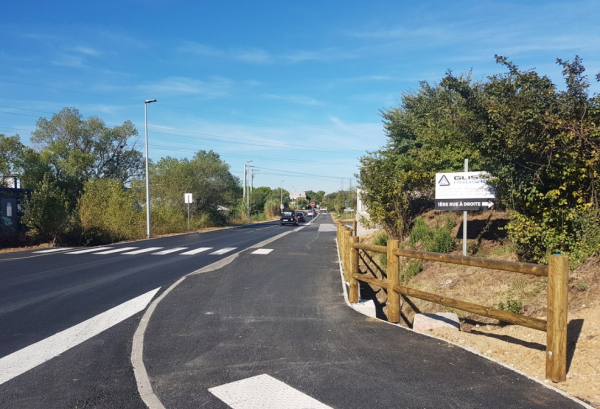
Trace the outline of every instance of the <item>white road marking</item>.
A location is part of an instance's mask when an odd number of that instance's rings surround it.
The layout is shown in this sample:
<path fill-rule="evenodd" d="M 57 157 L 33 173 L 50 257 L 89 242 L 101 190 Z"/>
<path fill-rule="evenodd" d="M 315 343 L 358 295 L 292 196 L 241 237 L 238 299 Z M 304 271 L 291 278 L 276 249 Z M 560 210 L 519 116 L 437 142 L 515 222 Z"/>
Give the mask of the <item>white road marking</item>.
<path fill-rule="evenodd" d="M 231 248 L 232 247 L 228 247 L 221 249 L 214 252 L 210 253 L 210 255 L 222 255 L 228 252 L 232 251 L 236 249 L 235 247 Z"/>
<path fill-rule="evenodd" d="M 150 248 L 145 248 L 128 252 L 122 253 L 125 255 L 133 255 L 140 254 L 153 251 L 159 250 L 163 248 L 164 247 L 148 247 Z"/>
<path fill-rule="evenodd" d="M 251 253 L 252 254 L 264 255 L 268 254 L 274 250 L 272 249 L 266 249 L 260 248 L 262 249 L 258 249 Z"/>
<path fill-rule="evenodd" d="M 180 255 L 194 255 L 202 252 L 207 251 L 212 249 L 212 247 L 203 247 L 181 253 Z"/>
<path fill-rule="evenodd" d="M 122 247 L 124 248 L 119 248 L 105 251 L 94 253 L 96 255 L 103 255 L 116 253 L 121 252 L 125 252 L 125 251 L 137 249 L 139 247 Z"/>
<path fill-rule="evenodd" d="M 119 305 L 83 322 L 4 357 L 0 359 L 0 385 L 59 355 L 143 310 L 153 298 L 160 288 L 157 288 Z"/>
<path fill-rule="evenodd" d="M 164 255 L 179 251 L 185 250 L 188 248 L 186 247 L 174 247 L 176 248 L 172 248 L 161 251 L 154 253 L 151 254 L 153 255 Z"/>
<path fill-rule="evenodd" d="M 67 253 L 68 254 L 80 254 L 98 251 L 107 250 L 105 249 L 109 249 L 112 247 L 98 247 L 94 248 L 90 248 L 82 250 L 75 251 Z"/>
<path fill-rule="evenodd" d="M 337 228 L 335 224 L 320 224 L 318 230 L 320 232 L 326 232 L 337 231 Z"/>
<path fill-rule="evenodd" d="M 72 248 L 68 248 L 64 247 L 66 248 L 57 248 L 42 250 L 32 252 L 35 253 L 49 253 L 61 251 L 66 251 L 71 249 Z"/>
<path fill-rule="evenodd" d="M 267 408 L 290 409 L 302 409 L 306 408 L 317 409 L 331 409 L 330 407 L 299 391 L 276 379 L 266 374 L 262 374 L 257 376 L 208 389 L 212 394 L 234 409 L 248 409 Z"/>

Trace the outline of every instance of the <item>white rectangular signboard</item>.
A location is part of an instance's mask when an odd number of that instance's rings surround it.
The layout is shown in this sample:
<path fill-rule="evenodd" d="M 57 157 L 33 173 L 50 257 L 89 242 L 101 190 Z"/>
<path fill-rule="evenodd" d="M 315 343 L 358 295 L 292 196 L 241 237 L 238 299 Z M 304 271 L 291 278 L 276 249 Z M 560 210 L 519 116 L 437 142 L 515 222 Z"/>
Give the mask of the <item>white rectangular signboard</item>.
<path fill-rule="evenodd" d="M 495 199 L 495 192 L 492 186 L 488 185 L 487 181 L 489 174 L 480 171 L 474 172 L 436 173 L 435 198 L 435 206 L 436 210 L 479 210 L 492 207 L 493 203 L 490 199 Z"/>
<path fill-rule="evenodd" d="M 495 199 L 495 193 L 493 188 L 487 184 L 488 174 L 484 172 L 458 172 L 454 173 L 436 173 L 436 180 L 435 199 L 466 199 L 470 198 L 491 199 Z"/>
<path fill-rule="evenodd" d="M 192 197 L 192 193 L 184 193 L 184 198 L 185 202 L 183 203 L 189 204 L 193 203 Z"/>

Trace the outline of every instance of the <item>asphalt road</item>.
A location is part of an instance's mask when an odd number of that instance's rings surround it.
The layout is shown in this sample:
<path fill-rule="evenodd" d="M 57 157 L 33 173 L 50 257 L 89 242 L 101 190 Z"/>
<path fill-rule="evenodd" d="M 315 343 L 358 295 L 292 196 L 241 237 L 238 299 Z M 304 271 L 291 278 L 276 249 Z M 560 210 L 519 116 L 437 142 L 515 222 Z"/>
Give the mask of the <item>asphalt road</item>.
<path fill-rule="evenodd" d="M 108 246 L 102 249 L 66 249 L 56 252 L 31 251 L 0 254 L 0 373 L 5 360 L 28 347 L 66 330 L 152 290 L 158 289 L 158 295 L 179 278 L 202 267 L 290 229 L 281 227 L 275 222 L 245 227 L 147 240 Z M 128 407 L 145 407 L 138 394 L 130 359 L 132 338 L 143 313 L 139 312 L 58 356 L 4 383 L 0 382 L 0 408 Z M 196 254 L 184 254 L 198 249 L 204 249 Z"/>
<path fill-rule="evenodd" d="M 6 360 L 97 317 L 157 289 L 147 321 L 141 322 L 146 306 L 80 344 L 75 343 L 55 357 L 0 384 L 0 408 L 145 408 L 132 365 L 133 334 L 147 323 L 143 341 L 143 364 L 157 399 L 168 408 L 226 408 L 231 382 L 253 382 L 243 392 L 255 397 L 238 397 L 236 408 L 320 407 L 347 408 L 436 407 L 573 408 L 582 406 L 552 390 L 488 360 L 440 341 L 361 315 L 344 303 L 332 221 L 328 215 L 321 215 L 312 226 L 297 228 L 276 223 L 121 244 L 81 253 L 79 248 L 52 253 L 24 252 L 0 255 L 0 380 Z M 164 290 L 189 273 L 185 279 L 169 290 Z M 219 260 L 222 265 L 203 272 Z M 258 250 L 257 244 L 275 238 Z M 250 404 L 256 397 L 264 403 Z"/>
<path fill-rule="evenodd" d="M 579 404 L 532 380 L 486 359 L 444 342 L 361 315 L 345 304 L 335 246 L 335 232 L 322 229 L 332 221 L 328 216 L 319 216 L 317 223 L 265 245 L 272 252 L 265 254 L 241 253 L 228 264 L 216 270 L 191 275 L 169 292 L 157 306 L 149 322 L 144 341 L 144 361 L 155 395 L 166 408 L 229 408 L 212 391 L 253 380 L 273 379 L 330 408 L 578 408 Z M 240 408 L 261 407 L 317 407 L 312 405 L 294 406 L 291 401 L 264 403 L 277 396 L 277 389 L 271 382 L 264 389 L 254 381 L 236 398 Z"/>

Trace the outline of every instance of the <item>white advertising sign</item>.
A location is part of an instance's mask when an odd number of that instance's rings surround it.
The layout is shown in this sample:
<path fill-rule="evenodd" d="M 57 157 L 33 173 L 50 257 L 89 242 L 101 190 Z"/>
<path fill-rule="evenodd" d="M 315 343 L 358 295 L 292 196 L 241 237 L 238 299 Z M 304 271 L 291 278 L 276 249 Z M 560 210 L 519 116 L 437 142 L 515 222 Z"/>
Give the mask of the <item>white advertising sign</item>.
<path fill-rule="evenodd" d="M 486 183 L 490 175 L 485 172 L 457 172 L 455 173 L 437 173 L 436 178 L 435 199 L 495 199 L 495 194 L 494 189 Z"/>

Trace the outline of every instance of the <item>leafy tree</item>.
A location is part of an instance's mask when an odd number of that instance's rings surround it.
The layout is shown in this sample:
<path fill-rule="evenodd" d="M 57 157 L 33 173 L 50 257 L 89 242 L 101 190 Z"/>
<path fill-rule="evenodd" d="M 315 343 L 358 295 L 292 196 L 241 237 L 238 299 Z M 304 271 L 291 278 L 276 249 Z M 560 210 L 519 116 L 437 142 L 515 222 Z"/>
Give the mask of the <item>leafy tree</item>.
<path fill-rule="evenodd" d="M 434 173 L 444 171 L 462 171 L 464 158 L 469 158 L 471 168 L 491 172 L 497 193 L 498 205 L 510 210 L 511 220 L 508 229 L 523 259 L 543 262 L 549 252 L 559 251 L 569 253 L 578 261 L 600 249 L 600 226 L 598 196 L 598 186 L 600 170 L 600 100 L 598 95 L 588 96 L 589 85 L 581 59 L 577 57 L 572 61 L 556 60 L 563 69 L 566 85 L 566 91 L 558 91 L 549 79 L 532 71 L 522 71 L 504 57 L 496 56 L 497 62 L 506 68 L 507 72 L 491 76 L 485 81 L 473 82 L 470 75 L 454 76 L 451 71 L 437 84 L 422 83 L 417 92 L 403 94 L 400 107 L 381 111 L 388 140 L 386 147 L 361 158 L 360 183 L 365 192 L 364 198 L 375 222 L 382 223 L 393 236 L 403 236 L 416 213 L 409 208 L 420 198 L 431 198 L 433 194 Z"/>
<path fill-rule="evenodd" d="M 20 141 L 19 135 L 8 137 L 3 134 L 0 134 L 0 175 L 7 175 L 16 173 L 21 169 L 22 157 L 21 155 L 24 150 L 24 147 Z M 0 178 L 0 187 L 4 181 Z"/>
<path fill-rule="evenodd" d="M 53 179 L 68 192 L 73 206 L 86 181 L 95 178 L 109 178 L 125 183 L 140 175 L 143 165 L 142 154 L 137 148 L 137 139 L 131 139 L 137 136 L 137 131 L 129 120 L 120 125 L 109 129 L 99 117 L 84 119 L 76 108 L 65 108 L 60 112 L 52 116 L 50 120 L 41 117 L 37 122 L 37 128 L 33 133 L 31 139 L 39 155 L 30 154 L 27 169 L 39 178 L 39 172 L 34 171 L 44 166 L 51 174 Z M 32 180 L 31 174 L 26 180 Z"/>
<path fill-rule="evenodd" d="M 45 238 L 51 239 L 54 243 L 58 242 L 62 234 L 64 234 L 70 222 L 70 216 L 68 198 L 65 192 L 61 189 L 46 175 L 41 182 L 35 188 L 30 198 L 26 198 L 24 202 L 24 216 L 23 221 L 34 233 Z"/>
<path fill-rule="evenodd" d="M 187 207 L 184 203 L 184 193 L 193 193 L 194 203 L 191 209 L 197 216 L 205 215 L 211 221 L 215 223 L 225 223 L 225 215 L 218 211 L 218 206 L 230 207 L 235 204 L 239 193 L 238 187 L 240 183 L 239 179 L 231 174 L 229 170 L 229 165 L 222 161 L 217 153 L 210 151 L 198 151 L 192 160 L 167 157 L 152 165 L 150 176 L 151 184 L 152 212 L 156 208 L 160 207 L 164 208 L 168 207 L 187 217 Z"/>

